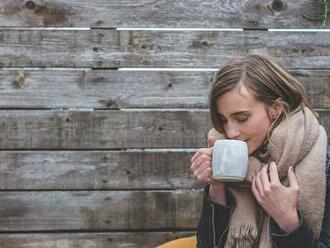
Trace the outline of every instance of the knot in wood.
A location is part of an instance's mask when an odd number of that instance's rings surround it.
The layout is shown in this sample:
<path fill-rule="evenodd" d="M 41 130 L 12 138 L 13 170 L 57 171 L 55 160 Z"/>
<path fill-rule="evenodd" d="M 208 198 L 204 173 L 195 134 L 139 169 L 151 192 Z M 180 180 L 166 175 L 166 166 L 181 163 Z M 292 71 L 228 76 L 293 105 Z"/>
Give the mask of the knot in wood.
<path fill-rule="evenodd" d="M 20 72 L 16 77 L 15 81 L 16 85 L 18 88 L 22 88 L 25 81 L 25 76 L 24 72 Z"/>
<path fill-rule="evenodd" d="M 208 42 L 204 40 L 201 42 L 202 47 L 203 46 L 208 46 Z"/>
<path fill-rule="evenodd" d="M 281 11 L 284 7 L 284 3 L 280 0 L 273 0 L 273 2 L 271 4 L 271 9 L 275 11 Z"/>
<path fill-rule="evenodd" d="M 32 1 L 30 0 L 25 2 L 25 6 L 26 8 L 31 10 L 35 8 L 36 4 Z"/>

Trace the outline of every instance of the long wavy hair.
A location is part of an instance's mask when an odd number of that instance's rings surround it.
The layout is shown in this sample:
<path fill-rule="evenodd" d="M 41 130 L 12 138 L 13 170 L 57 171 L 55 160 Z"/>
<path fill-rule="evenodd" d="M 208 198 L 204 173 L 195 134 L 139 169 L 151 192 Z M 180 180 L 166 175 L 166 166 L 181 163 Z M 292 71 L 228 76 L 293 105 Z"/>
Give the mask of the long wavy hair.
<path fill-rule="evenodd" d="M 259 101 L 263 102 L 267 108 L 276 102 L 281 104 L 283 110 L 272 123 L 268 131 L 268 140 L 272 130 L 288 117 L 292 113 L 306 106 L 310 108 L 316 117 L 318 117 L 317 113 L 313 110 L 312 106 L 308 102 L 304 88 L 301 83 L 287 72 L 280 64 L 276 63 L 268 56 L 260 54 L 252 54 L 241 58 L 237 58 L 230 61 L 220 68 L 213 77 L 211 88 L 209 94 L 209 101 L 210 117 L 212 125 L 219 133 L 226 134 L 224 128 L 223 122 L 217 111 L 217 99 L 225 93 L 243 86 Z"/>

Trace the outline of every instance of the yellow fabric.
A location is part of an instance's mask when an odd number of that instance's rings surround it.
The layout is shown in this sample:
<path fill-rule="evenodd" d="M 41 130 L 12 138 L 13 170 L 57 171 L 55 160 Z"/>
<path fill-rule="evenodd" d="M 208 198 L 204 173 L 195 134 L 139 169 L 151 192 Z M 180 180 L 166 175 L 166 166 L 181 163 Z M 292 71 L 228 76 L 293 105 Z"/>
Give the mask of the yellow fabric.
<path fill-rule="evenodd" d="M 171 241 L 156 247 L 157 248 L 196 248 L 197 244 L 196 236 L 192 236 L 190 237 L 182 238 Z"/>

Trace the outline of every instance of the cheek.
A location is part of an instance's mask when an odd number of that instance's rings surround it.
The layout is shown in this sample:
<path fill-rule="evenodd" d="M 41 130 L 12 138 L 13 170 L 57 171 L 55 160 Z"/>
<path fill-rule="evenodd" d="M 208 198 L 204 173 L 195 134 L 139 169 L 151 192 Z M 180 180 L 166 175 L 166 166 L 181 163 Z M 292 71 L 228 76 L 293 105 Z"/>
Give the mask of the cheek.
<path fill-rule="evenodd" d="M 260 114 L 256 116 L 252 119 L 250 121 L 249 129 L 246 134 L 248 135 L 251 140 L 252 141 L 257 142 L 259 143 L 254 145 L 261 145 L 264 139 L 267 135 L 270 125 L 270 121 L 268 117 L 265 112 L 265 114 Z"/>

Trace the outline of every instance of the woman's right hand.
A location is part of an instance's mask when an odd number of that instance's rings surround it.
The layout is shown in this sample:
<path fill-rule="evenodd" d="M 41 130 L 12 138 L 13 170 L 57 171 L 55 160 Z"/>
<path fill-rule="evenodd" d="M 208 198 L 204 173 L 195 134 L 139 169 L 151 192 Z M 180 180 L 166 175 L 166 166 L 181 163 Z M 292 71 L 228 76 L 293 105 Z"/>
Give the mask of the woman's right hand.
<path fill-rule="evenodd" d="M 197 151 L 193 156 L 191 160 L 191 171 L 192 169 L 194 175 L 200 184 L 207 184 L 212 182 L 212 156 L 213 146 L 217 139 L 217 135 L 215 130 L 211 129 L 208 134 L 207 140 L 208 148 L 202 148 Z"/>
<path fill-rule="evenodd" d="M 201 148 L 194 154 L 191 160 L 192 164 L 191 165 L 191 171 L 192 169 L 194 175 L 200 184 L 207 184 L 211 182 L 212 168 L 211 166 L 212 162 L 211 155 L 212 157 L 212 149 L 214 148 Z"/>
<path fill-rule="evenodd" d="M 202 148 L 197 151 L 192 158 L 191 161 L 192 162 L 191 169 L 196 177 L 200 184 L 211 184 L 209 190 L 209 196 L 211 200 L 219 204 L 226 205 L 225 184 L 222 182 L 216 181 L 212 179 L 212 156 L 213 146 L 217 139 L 217 136 L 214 129 L 211 129 L 208 134 L 208 138 L 207 142 L 208 144 L 208 148 Z"/>

